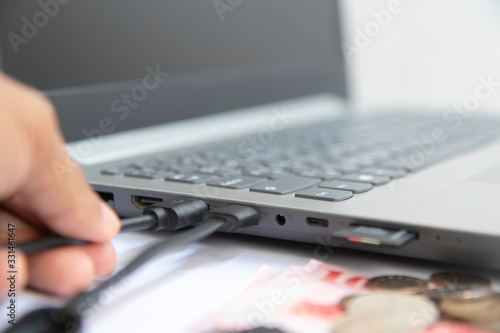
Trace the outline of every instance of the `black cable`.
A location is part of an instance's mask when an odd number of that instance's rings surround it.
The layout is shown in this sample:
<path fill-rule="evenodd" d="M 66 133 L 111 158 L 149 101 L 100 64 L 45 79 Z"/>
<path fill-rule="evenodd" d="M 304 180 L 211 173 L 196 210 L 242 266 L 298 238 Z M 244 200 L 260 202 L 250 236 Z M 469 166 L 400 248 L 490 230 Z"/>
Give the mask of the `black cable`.
<path fill-rule="evenodd" d="M 149 247 L 113 277 L 89 292 L 83 292 L 77 295 L 62 309 L 52 308 L 42 308 L 29 313 L 18 321 L 16 325 L 5 332 L 27 333 L 40 332 L 68 332 L 77 333 L 82 331 L 82 314 L 98 302 L 100 295 L 103 291 L 119 282 L 142 266 L 149 260 L 163 251 L 198 241 L 209 236 L 217 231 L 234 232 L 242 228 L 258 224 L 260 217 L 259 212 L 254 208 L 238 205 L 228 205 L 206 213 L 201 217 L 202 210 L 197 204 L 181 203 L 180 207 L 172 207 L 167 210 L 154 208 L 149 210 L 149 214 L 155 215 L 156 210 L 159 224 L 171 228 L 176 225 L 185 225 L 187 220 L 200 224 L 169 239 L 157 243 Z M 176 220 L 175 224 L 172 220 Z"/>
<path fill-rule="evenodd" d="M 78 245 L 88 242 L 85 240 L 67 238 L 60 236 L 51 236 L 49 237 L 40 238 L 32 241 L 27 242 L 18 244 L 17 248 L 21 250 L 26 254 L 29 254 L 48 249 L 61 246 L 68 245 Z"/>
<path fill-rule="evenodd" d="M 147 230 L 153 228 L 157 223 L 156 219 L 152 215 L 146 214 L 148 215 L 142 215 L 135 217 L 123 219 L 121 221 L 121 228 L 120 233 L 125 233 L 130 232 Z"/>
<path fill-rule="evenodd" d="M 202 200 L 181 198 L 169 202 L 161 203 L 147 207 L 143 211 L 143 215 L 135 217 L 127 218 L 121 220 L 122 227 L 120 233 L 148 230 L 153 231 L 165 230 L 170 231 L 178 229 L 187 226 L 191 226 L 200 221 L 202 214 L 208 210 L 207 206 Z M 88 242 L 84 240 L 74 239 L 55 235 L 43 238 L 39 238 L 28 242 L 18 244 L 17 247 L 22 251 L 27 254 L 65 245 L 78 245 Z"/>
<path fill-rule="evenodd" d="M 111 287 L 125 278 L 134 272 L 155 256 L 164 251 L 204 239 L 222 228 L 226 223 L 221 220 L 213 220 L 204 223 L 173 237 L 159 242 L 151 246 L 144 251 L 125 267 L 114 276 L 89 292 L 84 292 L 79 294 L 74 298 L 65 306 L 65 310 L 71 313 L 80 313 L 85 311 L 92 307 L 95 303 L 99 301 L 99 296 L 101 292 Z"/>
<path fill-rule="evenodd" d="M 228 205 L 204 214 L 202 222 L 193 228 L 171 238 L 157 243 L 148 248 L 114 276 L 91 291 L 81 293 L 71 300 L 64 309 L 67 313 L 80 313 L 85 311 L 94 305 L 99 299 L 101 292 L 121 281 L 139 268 L 152 258 L 165 250 L 174 248 L 204 239 L 217 231 L 236 232 L 242 228 L 258 224 L 260 216 L 258 211 L 251 207 L 238 205 Z"/>
<path fill-rule="evenodd" d="M 17 247 L 26 254 L 29 254 L 44 250 L 66 245 L 78 245 L 89 242 L 85 240 L 68 238 L 60 236 L 50 236 L 48 237 L 40 238 L 30 241 L 18 244 Z M 155 217 L 149 214 L 123 219 L 121 220 L 122 226 L 120 233 L 122 233 L 152 229 L 157 223 Z"/>

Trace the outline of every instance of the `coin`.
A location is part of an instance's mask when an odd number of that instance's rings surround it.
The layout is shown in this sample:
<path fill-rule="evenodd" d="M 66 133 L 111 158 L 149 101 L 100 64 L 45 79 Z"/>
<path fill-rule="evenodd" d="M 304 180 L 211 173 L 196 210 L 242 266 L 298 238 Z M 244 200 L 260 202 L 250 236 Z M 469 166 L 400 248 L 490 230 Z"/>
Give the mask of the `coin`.
<path fill-rule="evenodd" d="M 432 299 L 439 300 L 451 300 L 470 299 L 474 299 L 487 297 L 493 295 L 493 290 L 490 288 L 483 285 L 451 285 L 447 286 L 442 286 L 432 289 L 426 290 L 425 295 Z"/>
<path fill-rule="evenodd" d="M 354 294 L 344 297 L 340 302 L 340 306 L 345 310 L 346 310 L 355 302 L 362 297 L 367 296 L 367 294 Z"/>
<path fill-rule="evenodd" d="M 429 283 L 431 284 L 431 287 L 447 286 L 454 285 L 479 285 L 491 288 L 492 284 L 490 280 L 484 277 L 477 275 L 465 273 L 453 272 L 442 272 L 431 275 Z"/>
<path fill-rule="evenodd" d="M 397 327 L 402 332 L 410 332 L 414 330 L 425 328 L 438 320 L 440 316 L 440 312 L 435 303 L 427 298 L 421 296 L 390 293 L 376 293 L 378 294 L 369 295 L 358 298 L 349 304 L 347 311 L 348 316 L 351 317 L 377 316 L 390 322 L 392 327 Z"/>
<path fill-rule="evenodd" d="M 500 318 L 499 320 L 492 322 L 474 323 L 472 324 L 475 326 L 484 329 L 496 332 L 500 332 Z"/>
<path fill-rule="evenodd" d="M 492 322 L 500 320 L 500 294 L 497 293 L 492 296 L 479 299 L 463 300 L 443 300 L 439 302 L 439 305 L 444 314 L 452 318 L 464 320 L 470 322 Z"/>
<path fill-rule="evenodd" d="M 334 333 L 368 333 L 366 332 L 375 333 L 404 333 L 406 332 L 396 325 L 389 320 L 385 318 L 378 316 L 371 315 L 369 316 L 353 317 L 349 317 L 337 323 L 335 328 Z"/>
<path fill-rule="evenodd" d="M 394 292 L 406 294 L 413 294 L 425 292 L 427 289 L 427 282 L 423 280 L 414 277 L 398 275 L 391 275 L 389 276 L 384 276 L 376 277 L 371 279 L 366 283 L 366 287 L 374 291 L 390 292 Z"/>

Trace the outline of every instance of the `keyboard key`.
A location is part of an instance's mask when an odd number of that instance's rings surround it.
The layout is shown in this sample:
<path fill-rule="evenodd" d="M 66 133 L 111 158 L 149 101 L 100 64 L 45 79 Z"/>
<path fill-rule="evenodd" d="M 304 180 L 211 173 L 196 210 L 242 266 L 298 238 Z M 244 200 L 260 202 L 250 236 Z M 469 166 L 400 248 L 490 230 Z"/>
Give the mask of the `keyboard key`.
<path fill-rule="evenodd" d="M 368 174 L 348 174 L 350 175 L 342 176 L 339 180 L 345 181 L 349 181 L 366 183 L 370 183 L 374 185 L 383 185 L 389 183 L 391 180 L 391 178 L 386 176 L 376 176 Z"/>
<path fill-rule="evenodd" d="M 214 166 L 203 166 L 199 168 L 199 172 L 207 174 L 214 174 L 218 172 L 219 170 L 219 168 Z"/>
<path fill-rule="evenodd" d="M 353 193 L 349 191 L 338 190 L 332 189 L 316 188 L 313 188 L 300 191 L 295 194 L 296 197 L 319 200 L 330 201 L 342 201 L 351 198 L 353 195 Z"/>
<path fill-rule="evenodd" d="M 118 176 L 122 175 L 126 172 L 133 170 L 135 169 L 128 167 L 124 166 L 120 166 L 118 167 L 114 167 L 102 170 L 99 172 L 103 175 L 107 175 Z"/>
<path fill-rule="evenodd" d="M 251 187 L 250 190 L 252 191 L 268 193 L 282 195 L 288 194 L 305 188 L 313 186 L 320 182 L 320 179 L 297 177 L 289 177 L 285 176 L 274 180 L 268 181 Z"/>
<path fill-rule="evenodd" d="M 165 179 L 167 181 L 172 181 L 188 183 L 194 184 L 203 183 L 213 180 L 215 177 L 211 175 L 202 174 L 190 173 L 176 173 L 169 176 L 166 176 Z"/>
<path fill-rule="evenodd" d="M 331 180 L 339 178 L 343 173 L 341 171 L 331 170 L 324 170 L 319 173 L 318 178 L 322 178 L 324 180 Z"/>
<path fill-rule="evenodd" d="M 153 167 L 149 166 L 145 167 L 142 167 L 137 169 L 144 173 L 155 173 L 161 171 L 163 171 L 158 168 L 159 167 Z"/>
<path fill-rule="evenodd" d="M 371 190 L 373 187 L 373 185 L 369 183 L 354 182 L 344 181 L 326 181 L 321 183 L 317 186 L 324 188 L 327 188 L 351 191 L 355 193 L 362 193 Z"/>
<path fill-rule="evenodd" d="M 298 176 L 304 177 L 317 178 L 322 178 L 318 175 L 318 171 L 314 170 L 302 170 L 298 171 L 295 171 L 294 174 Z"/>
<path fill-rule="evenodd" d="M 254 177 L 248 176 L 241 176 L 228 179 L 227 178 L 223 179 L 218 179 L 207 182 L 207 185 L 235 189 L 240 189 L 247 188 L 253 185 L 267 181 L 267 178 Z"/>
<path fill-rule="evenodd" d="M 198 166 L 184 166 L 173 164 L 171 164 L 169 168 L 170 169 L 173 171 L 175 171 L 178 173 L 189 173 L 196 172 L 200 169 L 199 168 Z"/>
<path fill-rule="evenodd" d="M 138 169 L 146 167 L 154 167 L 157 165 L 155 160 L 150 159 L 146 160 L 140 159 L 142 160 L 138 160 L 131 164 L 128 165 L 131 167 L 136 168 Z"/>
<path fill-rule="evenodd" d="M 332 163 L 332 165 L 326 167 L 337 170 L 338 171 L 344 173 L 354 173 L 359 172 L 360 168 L 359 167 L 354 165 L 350 165 L 346 163 L 339 161 L 341 162 L 336 162 Z"/>
<path fill-rule="evenodd" d="M 243 173 L 250 176 L 260 177 L 273 178 L 280 178 L 284 176 L 289 176 L 289 172 L 285 170 L 281 169 L 276 169 L 266 168 L 262 167 L 264 168 L 243 171 L 245 172 Z"/>
<path fill-rule="evenodd" d="M 253 169 L 255 170 L 245 171 L 244 169 L 243 173 L 246 175 L 260 177 L 266 177 L 267 170 L 257 169 Z"/>
<path fill-rule="evenodd" d="M 145 172 L 141 170 L 133 170 L 128 172 L 127 171 L 124 175 L 125 177 L 129 177 L 147 179 L 162 179 L 166 176 L 170 174 L 166 172 Z"/>

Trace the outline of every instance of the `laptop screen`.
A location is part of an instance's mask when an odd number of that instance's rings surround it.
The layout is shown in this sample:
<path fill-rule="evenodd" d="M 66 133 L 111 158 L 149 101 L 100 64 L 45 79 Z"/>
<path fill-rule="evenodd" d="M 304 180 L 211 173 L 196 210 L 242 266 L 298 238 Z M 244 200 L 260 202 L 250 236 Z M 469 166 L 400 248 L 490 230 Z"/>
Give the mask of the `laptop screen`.
<path fill-rule="evenodd" d="M 56 104 L 65 136 L 69 140 L 82 139 L 82 130 L 92 127 L 106 114 L 122 115 L 114 110 L 128 108 L 128 116 L 118 123 L 117 131 L 188 118 L 281 99 L 324 91 L 330 91 L 342 96 L 346 94 L 341 52 L 337 4 L 329 0 L 306 1 L 298 0 L 199 0 L 195 1 L 175 0 L 106 0 L 51 0 L 29 1 L 3 0 L 0 5 L 0 34 L 1 64 L 3 71 L 47 93 Z M 148 87 L 139 88 L 147 82 Z"/>

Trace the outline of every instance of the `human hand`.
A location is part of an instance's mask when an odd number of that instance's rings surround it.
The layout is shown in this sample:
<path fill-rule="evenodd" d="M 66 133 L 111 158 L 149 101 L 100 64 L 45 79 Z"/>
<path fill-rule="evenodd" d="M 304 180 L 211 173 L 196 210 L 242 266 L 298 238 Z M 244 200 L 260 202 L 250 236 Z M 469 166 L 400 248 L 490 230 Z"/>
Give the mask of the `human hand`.
<path fill-rule="evenodd" d="M 69 296 L 86 288 L 91 282 L 93 276 L 105 276 L 111 273 L 115 265 L 116 258 L 109 239 L 119 232 L 120 226 L 117 216 L 98 196 L 86 182 L 82 173 L 76 165 L 72 165 L 72 171 L 59 176 L 53 169 L 53 163 L 68 164 L 68 158 L 63 146 L 63 138 L 58 126 L 56 115 L 50 102 L 39 92 L 0 73 L 0 243 L 7 244 L 9 223 L 15 226 L 15 240 L 18 244 L 44 234 L 49 231 L 67 237 L 83 239 L 93 242 L 77 246 L 67 246 L 48 250 L 26 256 L 17 248 L 15 253 L 16 289 L 22 289 L 26 284 L 43 291 L 62 296 Z M 4 246 L 0 250 L 0 299 L 5 298 L 10 287 L 7 271 L 12 271 L 8 264 L 8 250 Z"/>

